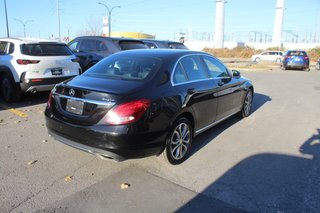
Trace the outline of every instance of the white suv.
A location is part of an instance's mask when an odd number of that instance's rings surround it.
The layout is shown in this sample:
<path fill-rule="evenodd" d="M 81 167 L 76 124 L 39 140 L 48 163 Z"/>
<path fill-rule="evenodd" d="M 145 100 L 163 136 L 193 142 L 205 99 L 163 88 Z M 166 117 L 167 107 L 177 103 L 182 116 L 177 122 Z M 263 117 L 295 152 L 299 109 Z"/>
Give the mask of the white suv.
<path fill-rule="evenodd" d="M 265 51 L 261 53 L 256 55 L 254 55 L 250 58 L 254 61 L 259 62 L 260 60 L 269 61 L 281 62 L 282 58 L 284 54 L 283 52 L 279 51 Z"/>
<path fill-rule="evenodd" d="M 23 92 L 30 92 L 34 93 L 38 91 L 50 91 L 54 86 L 56 84 L 80 74 L 81 73 L 81 69 L 78 63 L 78 59 L 67 46 L 66 44 L 52 41 L 29 39 L 0 38 L 0 90 L 4 100 L 8 102 L 19 100 Z"/>

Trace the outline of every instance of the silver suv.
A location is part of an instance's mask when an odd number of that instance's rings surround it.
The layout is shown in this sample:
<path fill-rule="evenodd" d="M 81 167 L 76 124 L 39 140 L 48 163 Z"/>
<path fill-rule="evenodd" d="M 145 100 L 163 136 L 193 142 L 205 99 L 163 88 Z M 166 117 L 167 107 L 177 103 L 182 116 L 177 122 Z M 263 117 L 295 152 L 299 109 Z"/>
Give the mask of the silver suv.
<path fill-rule="evenodd" d="M 78 63 L 78 60 L 66 44 L 57 42 L 41 40 L 28 39 L 0 38 L 0 90 L 4 100 L 8 102 L 17 101 L 20 99 L 22 93 L 27 92 L 50 91 L 54 86 L 54 85 L 81 73 L 81 69 Z"/>

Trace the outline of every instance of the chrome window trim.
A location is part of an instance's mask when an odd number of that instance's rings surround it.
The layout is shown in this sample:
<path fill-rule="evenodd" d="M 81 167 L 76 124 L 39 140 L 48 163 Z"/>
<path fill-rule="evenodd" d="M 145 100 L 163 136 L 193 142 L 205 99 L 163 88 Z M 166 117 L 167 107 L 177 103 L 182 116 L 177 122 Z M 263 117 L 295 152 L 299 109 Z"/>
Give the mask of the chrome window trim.
<path fill-rule="evenodd" d="M 95 100 L 85 99 L 74 97 L 64 95 L 56 93 L 53 93 L 53 96 L 58 96 L 59 98 L 63 98 L 75 100 L 80 101 L 87 103 L 94 104 L 98 105 L 98 108 L 109 108 L 113 106 L 114 104 L 115 106 L 115 102 L 107 102 Z"/>
<path fill-rule="evenodd" d="M 175 64 L 173 68 L 170 79 L 172 87 L 177 86 L 192 83 L 196 82 L 205 81 L 216 79 L 232 78 L 232 75 L 230 75 L 230 72 L 228 68 L 217 58 L 208 54 L 202 53 L 194 53 L 190 54 L 184 55 L 179 58 Z M 208 77 L 210 78 L 196 80 L 183 82 L 179 83 L 174 83 L 173 77 L 175 73 L 176 68 L 177 66 L 184 57 L 188 57 L 189 56 L 204 56 L 211 57 L 223 64 L 225 67 L 229 76 L 219 77 Z"/>

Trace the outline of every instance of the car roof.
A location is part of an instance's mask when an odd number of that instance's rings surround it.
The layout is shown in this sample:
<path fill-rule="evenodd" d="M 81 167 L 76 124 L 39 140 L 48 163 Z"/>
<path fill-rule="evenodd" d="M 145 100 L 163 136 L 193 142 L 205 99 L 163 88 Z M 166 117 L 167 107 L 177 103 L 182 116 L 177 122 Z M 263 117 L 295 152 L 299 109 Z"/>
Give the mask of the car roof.
<path fill-rule="evenodd" d="M 186 55 L 204 55 L 213 56 L 205 52 L 188 50 L 182 49 L 135 49 L 133 50 L 122 51 L 115 54 L 113 55 L 132 56 L 132 55 L 139 56 L 145 56 L 163 58 L 174 58 L 178 57 L 179 58 Z"/>
<path fill-rule="evenodd" d="M 52 43 L 65 44 L 65 43 L 52 40 L 43 39 L 33 38 L 0 38 L 0 41 L 5 41 L 13 43 L 25 44 L 40 43 Z"/>

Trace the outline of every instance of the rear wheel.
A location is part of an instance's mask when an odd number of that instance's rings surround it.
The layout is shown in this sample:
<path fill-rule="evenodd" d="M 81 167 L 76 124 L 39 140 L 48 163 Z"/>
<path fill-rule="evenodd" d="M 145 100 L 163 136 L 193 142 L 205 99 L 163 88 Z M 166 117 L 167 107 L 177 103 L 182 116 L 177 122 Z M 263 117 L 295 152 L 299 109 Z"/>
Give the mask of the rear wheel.
<path fill-rule="evenodd" d="M 317 63 L 315 67 L 317 70 L 320 70 L 320 63 Z"/>
<path fill-rule="evenodd" d="M 192 127 L 188 119 L 187 119 L 183 117 L 176 120 L 176 121 L 172 127 L 170 132 L 167 138 L 165 150 L 163 151 L 163 155 L 166 161 L 173 165 L 179 164 L 186 160 L 190 152 L 192 142 L 193 138 Z"/>
<path fill-rule="evenodd" d="M 1 79 L 1 92 L 3 99 L 7 102 L 11 102 L 20 100 L 21 96 L 21 92 L 20 88 L 15 88 L 14 83 L 7 75 L 3 75 Z"/>
<path fill-rule="evenodd" d="M 251 89 L 249 89 L 246 94 L 243 104 L 242 109 L 239 114 L 240 114 L 240 116 L 244 118 L 249 116 L 251 113 L 252 104 L 253 98 L 253 93 Z"/>

